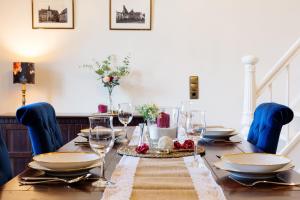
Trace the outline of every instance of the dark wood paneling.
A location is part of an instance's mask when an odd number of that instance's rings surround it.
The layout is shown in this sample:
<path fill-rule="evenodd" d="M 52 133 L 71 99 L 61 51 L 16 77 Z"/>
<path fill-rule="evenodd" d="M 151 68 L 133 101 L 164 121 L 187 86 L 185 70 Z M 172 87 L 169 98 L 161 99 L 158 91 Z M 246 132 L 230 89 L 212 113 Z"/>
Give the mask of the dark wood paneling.
<path fill-rule="evenodd" d="M 25 169 L 25 167 L 30 161 L 32 157 L 32 152 L 30 140 L 27 131 L 26 127 L 18 123 L 15 117 L 16 116 L 8 115 L 6 116 L 0 116 L 0 133 L 7 145 L 11 162 L 13 173 L 14 176 L 18 174 Z M 75 138 L 81 129 L 88 128 L 89 126 L 88 116 L 57 116 L 57 119 L 60 126 L 63 138 L 64 144 L 65 144 Z M 139 116 L 133 118 L 133 120 L 130 124 L 130 126 L 136 126 L 144 120 Z M 121 126 L 120 122 L 118 121 L 117 117 L 114 117 L 114 126 Z"/>

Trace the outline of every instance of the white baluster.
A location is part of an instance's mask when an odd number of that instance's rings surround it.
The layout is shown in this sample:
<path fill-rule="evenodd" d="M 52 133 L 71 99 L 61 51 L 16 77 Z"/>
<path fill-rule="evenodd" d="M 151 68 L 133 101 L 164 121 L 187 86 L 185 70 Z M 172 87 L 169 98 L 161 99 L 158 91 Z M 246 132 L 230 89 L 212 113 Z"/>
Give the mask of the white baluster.
<path fill-rule="evenodd" d="M 256 85 L 255 66 L 258 62 L 258 58 L 254 56 L 250 55 L 249 55 L 242 58 L 242 63 L 244 64 L 245 68 L 245 72 L 244 93 L 244 98 L 243 111 L 242 124 L 242 128 L 241 133 L 245 136 L 248 134 L 249 130 L 253 117 L 254 112 L 256 107 Z"/>

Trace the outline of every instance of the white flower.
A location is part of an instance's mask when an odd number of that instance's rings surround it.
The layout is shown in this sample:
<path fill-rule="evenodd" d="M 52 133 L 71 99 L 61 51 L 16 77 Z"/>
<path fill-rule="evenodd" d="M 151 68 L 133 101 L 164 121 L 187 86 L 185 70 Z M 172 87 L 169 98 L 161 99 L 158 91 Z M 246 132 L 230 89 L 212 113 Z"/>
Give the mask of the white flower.
<path fill-rule="evenodd" d="M 105 83 L 108 83 L 110 81 L 110 77 L 106 76 L 101 80 Z"/>

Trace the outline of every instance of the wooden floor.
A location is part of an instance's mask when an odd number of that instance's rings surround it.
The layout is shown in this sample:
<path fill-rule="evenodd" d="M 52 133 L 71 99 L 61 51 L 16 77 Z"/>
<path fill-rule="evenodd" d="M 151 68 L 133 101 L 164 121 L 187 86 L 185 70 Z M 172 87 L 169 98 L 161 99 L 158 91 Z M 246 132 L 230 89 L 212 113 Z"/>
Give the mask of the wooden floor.
<path fill-rule="evenodd" d="M 218 161 L 217 155 L 221 155 L 229 153 L 250 152 L 258 152 L 260 151 L 244 140 L 243 143 L 237 145 L 217 144 L 206 146 L 206 154 L 204 157 L 206 164 L 212 172 L 215 179 L 223 189 L 227 199 L 230 200 L 258 200 L 262 199 L 269 200 L 295 200 L 300 199 L 300 187 L 286 187 L 270 185 L 262 185 L 250 188 L 241 186 L 231 180 L 227 177 L 228 173 L 218 169 L 213 166 L 214 162 Z M 37 171 L 30 169 L 26 169 L 23 173 L 9 182 L 0 189 L 0 200 L 40 200 L 45 199 L 54 200 L 58 200 L 62 199 L 67 200 L 99 200 L 102 194 L 103 190 L 98 188 L 91 187 L 91 181 L 69 186 L 62 184 L 27 186 L 19 186 L 18 181 L 21 176 L 27 176 L 38 175 Z M 112 151 L 107 155 L 106 176 L 110 176 L 121 157 L 115 153 L 119 146 L 117 144 Z M 58 151 L 92 151 L 88 148 L 75 146 L 72 140 Z M 300 176 L 292 170 L 286 173 L 280 175 L 285 178 L 300 182 Z M 130 132 L 132 132 L 134 128 L 130 127 Z M 97 173 L 97 170 L 93 170 L 92 173 Z M 80 140 L 83 138 L 76 138 L 76 140 Z"/>

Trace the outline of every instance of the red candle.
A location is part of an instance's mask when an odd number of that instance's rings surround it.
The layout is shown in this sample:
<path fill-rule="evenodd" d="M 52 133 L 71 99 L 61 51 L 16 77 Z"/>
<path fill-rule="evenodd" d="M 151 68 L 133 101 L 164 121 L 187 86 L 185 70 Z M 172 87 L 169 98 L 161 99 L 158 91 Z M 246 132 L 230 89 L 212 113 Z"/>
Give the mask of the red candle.
<path fill-rule="evenodd" d="M 164 112 L 161 112 L 157 118 L 157 127 L 162 128 L 169 128 L 170 126 L 170 115 Z"/>
<path fill-rule="evenodd" d="M 101 113 L 107 113 L 107 106 L 103 104 L 99 104 L 101 105 L 98 105 L 98 111 Z"/>

